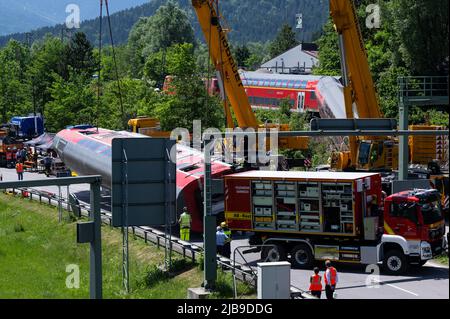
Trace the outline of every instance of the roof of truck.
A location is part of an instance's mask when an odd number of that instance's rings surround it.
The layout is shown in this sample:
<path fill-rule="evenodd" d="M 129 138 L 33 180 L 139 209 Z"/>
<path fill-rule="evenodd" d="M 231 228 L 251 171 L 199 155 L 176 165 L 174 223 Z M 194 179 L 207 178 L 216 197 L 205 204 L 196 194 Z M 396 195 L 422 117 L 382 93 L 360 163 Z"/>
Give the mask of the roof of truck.
<path fill-rule="evenodd" d="M 373 176 L 375 175 L 379 175 L 378 173 L 344 172 L 330 172 L 300 171 L 275 171 L 255 170 L 253 171 L 249 171 L 228 175 L 227 178 L 247 178 L 262 179 L 266 178 L 271 179 L 290 179 L 321 180 L 331 181 L 342 180 L 355 180 Z"/>

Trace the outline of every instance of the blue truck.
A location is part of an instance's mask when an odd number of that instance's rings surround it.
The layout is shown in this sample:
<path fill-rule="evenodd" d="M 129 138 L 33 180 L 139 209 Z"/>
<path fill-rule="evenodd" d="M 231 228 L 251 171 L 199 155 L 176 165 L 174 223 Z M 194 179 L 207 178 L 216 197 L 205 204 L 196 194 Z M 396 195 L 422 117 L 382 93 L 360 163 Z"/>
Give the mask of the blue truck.
<path fill-rule="evenodd" d="M 14 117 L 10 120 L 10 124 L 14 126 L 16 132 L 16 136 L 20 138 L 27 139 L 33 138 L 43 134 L 44 130 L 43 119 L 39 116 L 30 116 L 26 117 Z"/>

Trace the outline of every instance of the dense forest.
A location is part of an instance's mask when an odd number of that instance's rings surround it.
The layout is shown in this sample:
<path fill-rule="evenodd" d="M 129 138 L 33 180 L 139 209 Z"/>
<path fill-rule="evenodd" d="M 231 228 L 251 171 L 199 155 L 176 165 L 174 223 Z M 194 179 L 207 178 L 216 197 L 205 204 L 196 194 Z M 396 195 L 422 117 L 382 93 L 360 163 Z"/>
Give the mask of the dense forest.
<path fill-rule="evenodd" d="M 249 42 L 265 42 L 273 39 L 283 24 L 296 25 L 296 13 L 303 13 L 303 29 L 296 32 L 299 41 L 311 41 L 317 39 L 328 15 L 328 1 L 322 0 L 306 0 L 302 1 L 290 0 L 248 0 L 244 1 L 232 0 L 220 2 L 220 10 L 231 28 L 230 38 L 233 42 L 242 44 Z M 146 4 L 112 14 L 111 19 L 112 28 L 115 43 L 122 44 L 127 42 L 129 33 L 135 23 L 141 18 L 152 16 L 161 5 L 165 4 L 168 0 L 153 0 Z M 63 24 L 52 27 L 45 27 L 33 31 L 29 34 L 21 33 L 0 37 L 0 46 L 4 46 L 11 38 L 21 42 L 27 42 L 29 36 L 33 40 L 41 39 L 48 34 L 59 37 L 69 37 L 76 32 L 82 32 L 86 34 L 87 38 L 95 47 L 98 43 L 99 18 L 83 22 L 79 30 L 66 30 Z M 177 0 L 181 9 L 186 11 L 188 18 L 194 29 L 194 33 L 197 38 L 203 41 L 203 36 L 190 0 Z M 107 26 L 105 25 L 106 31 L 103 35 L 103 43 L 110 43 Z"/>
<path fill-rule="evenodd" d="M 367 14 L 365 8 L 374 1 L 368 0 L 359 0 L 358 11 L 359 22 L 364 40 L 372 75 L 375 83 L 382 111 L 385 116 L 394 118 L 398 116 L 398 89 L 397 78 L 401 76 L 448 76 L 449 66 L 449 29 L 448 10 L 449 2 L 445 0 L 413 0 L 380 0 L 381 25 L 379 29 L 370 29 L 365 27 Z M 339 75 L 341 72 L 337 36 L 330 18 L 324 29 L 324 33 L 318 42 L 320 50 L 319 54 L 320 66 L 314 73 L 318 74 Z M 410 116 L 412 123 L 421 123 L 426 122 L 448 126 L 448 108 L 437 107 L 423 108 L 414 107 Z"/>
<path fill-rule="evenodd" d="M 79 32 L 63 39 L 50 35 L 28 44 L 13 40 L 0 50 L 0 113 L 2 122 L 7 122 L 13 115 L 26 115 L 35 110 L 44 115 L 47 130 L 53 132 L 72 124 L 89 123 L 112 129 L 124 129 L 127 119 L 140 115 L 159 117 L 163 129 L 170 130 L 176 127 L 191 127 L 193 119 L 202 119 L 203 126 L 223 128 L 224 120 L 220 98 L 208 95 L 201 79 L 214 74 L 210 64 L 207 47 L 196 39 L 191 15 L 173 2 L 158 8 L 153 16 L 139 20 L 130 31 L 128 42 L 115 47 L 115 56 L 111 46 L 103 47 L 102 55 L 85 33 Z M 448 0 L 416 0 L 412 6 L 407 0 L 380 1 L 383 13 L 381 29 L 362 29 L 371 69 L 376 84 L 383 113 L 388 117 L 397 117 L 397 77 L 401 75 L 439 75 L 448 73 Z M 255 69 L 261 62 L 298 43 L 298 36 L 289 24 L 284 24 L 274 36 L 273 41 L 243 43 L 233 42 L 232 50 L 240 67 Z M 317 74 L 339 74 L 340 68 L 336 34 L 330 21 L 323 29 L 322 34 L 317 42 L 320 49 L 320 67 L 313 71 Z M 416 109 L 412 113 L 411 122 L 448 125 L 448 110 L 436 108 Z M 297 114 L 290 114 L 289 108 L 281 108 L 279 112 L 262 111 L 257 113 L 260 120 L 272 119 L 290 123 L 293 128 L 302 129 L 306 120 Z M 174 75 L 172 88 L 178 94 L 167 94 L 161 91 L 165 75 Z M 358 10 L 361 26 L 365 25 L 365 6 L 369 1 L 359 1 Z"/>

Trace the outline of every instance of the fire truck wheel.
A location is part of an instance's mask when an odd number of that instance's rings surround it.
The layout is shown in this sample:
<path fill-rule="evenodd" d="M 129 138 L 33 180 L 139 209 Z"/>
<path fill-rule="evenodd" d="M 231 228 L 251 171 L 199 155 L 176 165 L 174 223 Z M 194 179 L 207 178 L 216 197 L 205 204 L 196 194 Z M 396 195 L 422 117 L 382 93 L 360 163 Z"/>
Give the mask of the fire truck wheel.
<path fill-rule="evenodd" d="M 282 261 L 286 260 L 286 252 L 284 248 L 280 245 L 274 245 L 276 246 L 271 246 L 263 247 L 261 254 L 261 259 L 266 262 L 275 262 Z"/>
<path fill-rule="evenodd" d="M 311 268 L 314 262 L 314 257 L 312 253 L 310 248 L 307 245 L 303 244 L 299 244 L 292 249 L 291 256 L 292 261 L 294 268 L 299 268 L 303 269 L 307 268 Z"/>
<path fill-rule="evenodd" d="M 405 272 L 406 270 L 408 265 L 407 260 L 403 252 L 397 249 L 392 249 L 394 250 L 390 250 L 386 253 L 385 258 L 383 262 L 383 266 L 387 273 L 397 275 Z"/>

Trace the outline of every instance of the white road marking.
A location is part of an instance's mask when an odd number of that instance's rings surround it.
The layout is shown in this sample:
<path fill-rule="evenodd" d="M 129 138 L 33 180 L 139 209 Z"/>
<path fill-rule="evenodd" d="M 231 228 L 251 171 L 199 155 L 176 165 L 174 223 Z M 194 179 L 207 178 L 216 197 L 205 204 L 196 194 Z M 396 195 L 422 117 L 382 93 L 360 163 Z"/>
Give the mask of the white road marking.
<path fill-rule="evenodd" d="M 405 289 L 399 287 L 392 284 L 385 283 L 385 282 L 374 279 L 376 281 L 381 284 L 386 285 L 391 287 L 402 291 L 413 295 L 417 297 L 419 296 L 419 295 L 415 293 Z"/>

